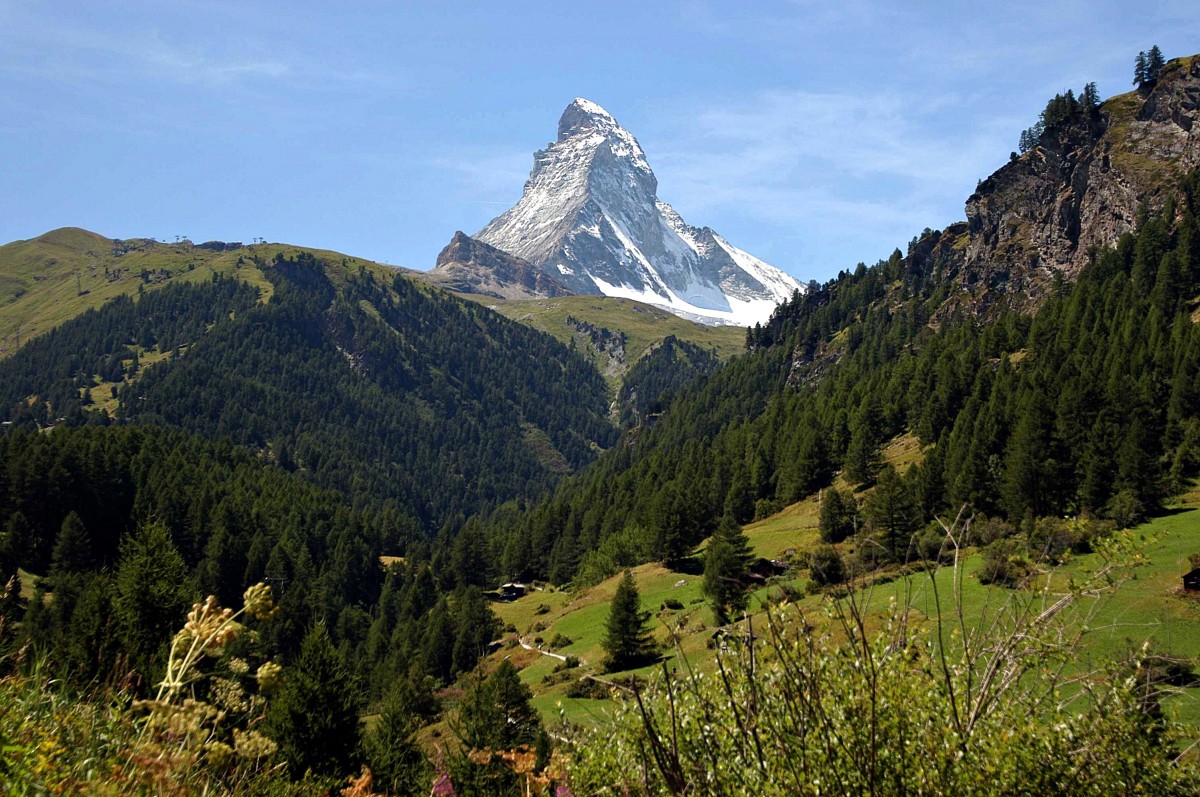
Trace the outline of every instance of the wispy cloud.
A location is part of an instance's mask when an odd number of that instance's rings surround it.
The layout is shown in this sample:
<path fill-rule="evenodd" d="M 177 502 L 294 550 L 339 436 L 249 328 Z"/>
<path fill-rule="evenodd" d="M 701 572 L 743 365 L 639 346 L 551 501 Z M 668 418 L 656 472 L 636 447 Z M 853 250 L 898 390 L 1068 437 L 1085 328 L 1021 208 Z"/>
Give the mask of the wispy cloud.
<path fill-rule="evenodd" d="M 7 52 L 0 65 L 5 71 L 40 75 L 54 78 L 87 76 L 94 79 L 123 78 L 133 75 L 146 75 L 181 83 L 205 83 L 217 85 L 248 79 L 272 80 L 286 77 L 293 71 L 287 63 L 264 54 L 248 57 L 202 43 L 180 41 L 157 28 L 115 31 L 59 24 L 45 19 L 15 16 L 0 37 Z M 251 46 L 246 48 L 253 52 L 258 48 Z"/>
<path fill-rule="evenodd" d="M 779 220 L 808 220 L 814 212 L 834 217 L 854 211 L 856 225 L 865 216 L 909 219 L 915 210 L 934 206 L 948 191 L 961 190 L 966 175 L 980 176 L 995 167 L 1015 120 L 994 120 L 985 128 L 961 136 L 940 132 L 922 114 L 951 112 L 895 96 L 780 90 L 757 93 L 737 102 L 687 108 L 669 129 L 682 131 L 653 156 L 660 179 L 673 198 L 689 207 L 757 213 Z M 904 207 L 905 211 L 886 211 L 888 206 Z"/>
<path fill-rule="evenodd" d="M 496 204 L 507 205 L 515 203 L 520 190 L 528 176 L 531 163 L 531 153 L 508 150 L 502 151 L 471 148 L 457 151 L 450 156 L 434 158 L 432 164 L 447 175 L 458 187 L 457 194 L 462 201 L 491 205 Z"/>

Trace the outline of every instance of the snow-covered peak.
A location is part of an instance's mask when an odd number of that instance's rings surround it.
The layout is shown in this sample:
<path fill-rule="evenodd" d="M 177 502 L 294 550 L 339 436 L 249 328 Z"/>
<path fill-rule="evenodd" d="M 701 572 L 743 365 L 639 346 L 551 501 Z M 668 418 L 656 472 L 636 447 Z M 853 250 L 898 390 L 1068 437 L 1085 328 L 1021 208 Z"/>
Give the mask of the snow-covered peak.
<path fill-rule="evenodd" d="M 590 131 L 605 133 L 619 127 L 614 117 L 606 110 L 598 104 L 583 98 L 576 98 L 567 107 L 560 118 L 558 129 L 558 140 L 561 141 L 570 136 Z"/>
<path fill-rule="evenodd" d="M 766 319 L 775 305 L 803 287 L 792 277 L 735 247 L 709 229 L 689 227 L 671 207 L 657 198 L 657 181 L 639 143 L 605 108 L 585 98 L 574 98 L 559 119 L 557 140 L 534 154 L 534 165 L 520 201 L 474 237 L 538 266 L 577 293 L 622 296 L 660 305 L 688 318 L 701 317 L 712 323 L 752 324 Z"/>

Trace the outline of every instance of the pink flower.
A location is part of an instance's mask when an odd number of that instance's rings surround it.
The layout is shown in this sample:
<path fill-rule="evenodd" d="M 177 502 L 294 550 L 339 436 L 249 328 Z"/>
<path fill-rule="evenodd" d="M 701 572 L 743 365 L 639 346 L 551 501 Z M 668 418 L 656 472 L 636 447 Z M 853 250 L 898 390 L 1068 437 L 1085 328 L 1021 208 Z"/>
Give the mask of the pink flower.
<path fill-rule="evenodd" d="M 451 780 L 445 772 L 436 774 L 431 793 L 431 797 L 455 797 L 455 792 Z"/>

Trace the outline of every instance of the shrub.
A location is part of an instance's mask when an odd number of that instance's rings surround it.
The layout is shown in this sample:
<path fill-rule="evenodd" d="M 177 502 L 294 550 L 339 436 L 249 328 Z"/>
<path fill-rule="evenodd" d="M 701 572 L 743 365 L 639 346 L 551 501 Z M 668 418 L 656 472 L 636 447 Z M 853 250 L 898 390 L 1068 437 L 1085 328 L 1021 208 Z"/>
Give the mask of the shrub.
<path fill-rule="evenodd" d="M 826 603 L 836 634 L 816 633 L 806 620 L 772 611 L 753 642 L 717 650 L 719 678 L 686 666 L 620 705 L 612 721 L 589 731 L 576 730 L 571 746 L 570 791 L 575 794 L 817 795 L 832 794 L 1043 794 L 1074 795 L 1194 793 L 1198 770 L 1196 758 L 1177 755 L 1178 727 L 1143 710 L 1135 680 L 1117 666 L 1071 682 L 1080 699 L 1062 700 L 1062 663 L 1076 656 L 1093 596 L 1117 583 L 1118 565 L 1131 551 L 1126 537 L 1106 546 L 1104 563 L 1047 606 L 1041 593 L 1014 592 L 996 614 L 1008 621 L 990 623 L 978 633 L 960 633 L 964 605 L 957 604 L 923 631 L 907 622 L 912 606 L 898 605 L 880 623 L 866 617 L 857 593 Z M 950 603 L 962 595 L 962 568 L 954 568 L 958 579 Z M 1144 650 L 1133 666 L 1140 673 L 1147 665 Z"/>
<path fill-rule="evenodd" d="M 558 633 L 550 640 L 550 648 L 562 648 L 570 646 L 573 642 L 572 638 L 561 633 Z"/>
<path fill-rule="evenodd" d="M 996 584 L 1001 586 L 1014 587 L 1021 583 L 1030 571 L 1030 564 L 1017 541 L 1010 539 L 999 539 L 986 547 L 982 553 L 982 564 L 977 572 L 977 577 L 981 584 Z"/>
<path fill-rule="evenodd" d="M 825 544 L 814 547 L 810 559 L 810 581 L 819 586 L 825 586 L 843 583 L 846 578 L 845 567 L 841 556 L 832 545 Z"/>

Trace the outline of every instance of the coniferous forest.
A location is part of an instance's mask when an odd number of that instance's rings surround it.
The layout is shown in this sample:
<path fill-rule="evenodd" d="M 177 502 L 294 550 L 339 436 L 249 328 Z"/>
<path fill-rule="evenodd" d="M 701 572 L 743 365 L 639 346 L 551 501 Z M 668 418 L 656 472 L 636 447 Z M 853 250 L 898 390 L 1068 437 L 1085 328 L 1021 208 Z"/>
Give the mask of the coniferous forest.
<path fill-rule="evenodd" d="M 0 695 L 0 777 L 18 793 L 68 793 L 98 786 L 134 793 L 327 794 L 442 794 L 1195 793 L 1195 767 L 1149 680 L 1191 685 L 1190 665 L 1142 653 L 1066 677 L 1078 629 L 1066 623 L 1067 608 L 1114 586 L 1121 562 L 1139 558 L 1132 527 L 1163 513 L 1200 473 L 1200 173 L 1190 174 L 1111 246 L 1094 249 L 1075 279 L 1059 273 L 1035 304 L 973 306 L 955 293 L 965 226 L 925 232 L 886 259 L 808 286 L 747 332 L 744 351 L 726 363 L 700 345 L 668 335 L 630 368 L 616 389 L 575 349 L 475 303 L 405 277 L 312 255 L 246 253 L 271 290 L 232 275 L 153 288 L 82 313 L 0 361 Z M 669 580 L 696 578 L 713 614 L 703 665 L 660 648 L 631 571 L 658 562 Z M 1015 607 L 983 634 L 960 615 L 871 614 L 866 586 L 916 575 L 961 599 L 963 578 L 1004 589 Z M 742 528 L 818 496 L 820 541 L 780 566 L 797 578 L 773 607 L 753 606 L 750 593 L 768 582 Z M 552 653 L 573 640 L 537 638 L 555 594 L 588 595 L 606 600 L 602 662 Z M 554 724 L 530 687 L 575 679 L 570 697 L 603 700 L 612 713 L 590 725 Z M 1071 121 L 1064 95 L 1022 139 L 1022 157 L 1032 157 Z M 530 597 L 528 631 L 499 620 L 500 585 Z M 1101 564 L 1074 572 L 1062 598 L 1045 606 L 1056 568 L 1088 554 Z M 907 436 L 921 455 L 903 469 L 886 462 L 887 445 Z M 556 657 L 540 683 L 521 671 L 523 654 Z M 792 605 L 805 591 L 826 600 L 820 621 Z M 1097 125 L 1102 106 L 1089 83 L 1085 114 Z"/>

